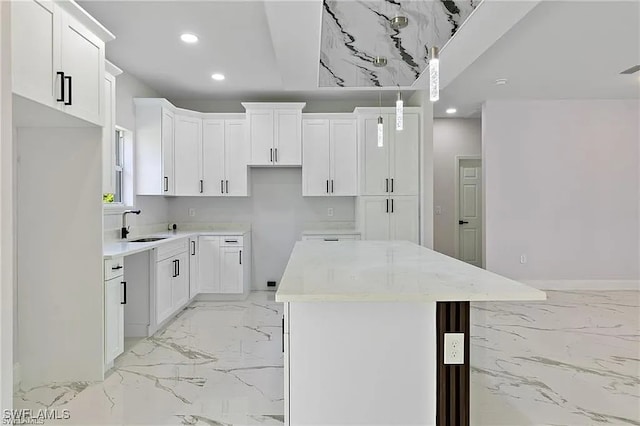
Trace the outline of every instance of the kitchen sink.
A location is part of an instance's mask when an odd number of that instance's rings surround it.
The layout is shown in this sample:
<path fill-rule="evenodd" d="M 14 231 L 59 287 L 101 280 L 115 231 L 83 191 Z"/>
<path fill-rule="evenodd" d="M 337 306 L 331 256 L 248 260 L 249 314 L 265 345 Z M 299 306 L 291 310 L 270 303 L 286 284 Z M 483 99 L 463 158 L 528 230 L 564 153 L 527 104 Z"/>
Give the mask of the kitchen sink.
<path fill-rule="evenodd" d="M 129 241 L 132 242 L 152 242 L 166 239 L 168 237 L 149 237 L 145 238 L 141 238 Z"/>

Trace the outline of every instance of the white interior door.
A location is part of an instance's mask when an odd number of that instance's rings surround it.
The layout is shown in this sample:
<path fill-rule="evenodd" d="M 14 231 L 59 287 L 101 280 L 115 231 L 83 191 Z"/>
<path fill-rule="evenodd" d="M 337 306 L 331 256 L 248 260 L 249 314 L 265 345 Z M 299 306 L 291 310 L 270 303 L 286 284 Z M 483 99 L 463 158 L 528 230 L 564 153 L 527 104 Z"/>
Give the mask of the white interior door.
<path fill-rule="evenodd" d="M 303 121 L 303 156 L 302 179 L 303 185 L 302 192 L 303 196 L 326 196 L 330 194 L 329 179 L 330 146 L 329 142 L 330 136 L 330 129 L 329 120 L 323 119 L 309 119 Z"/>
<path fill-rule="evenodd" d="M 225 125 L 224 120 L 216 119 L 203 120 L 203 145 L 202 150 L 203 154 L 203 172 L 202 176 L 203 180 L 203 194 L 208 196 L 223 195 L 224 191 L 225 168 Z"/>
<path fill-rule="evenodd" d="M 418 214 L 419 202 L 417 196 L 392 196 L 390 203 L 390 239 L 395 240 L 406 240 L 418 244 L 419 242 L 419 227 Z"/>
<path fill-rule="evenodd" d="M 401 195 L 419 195 L 419 118 L 418 114 L 405 114 L 403 130 L 399 131 L 395 130 L 395 115 L 390 114 L 388 122 L 394 123 L 389 125 L 389 132 L 393 141 L 391 144 L 390 188 L 389 190 L 392 196 Z"/>
<path fill-rule="evenodd" d="M 362 195 L 382 195 L 387 194 L 388 190 L 389 168 L 389 145 L 388 132 L 385 131 L 383 146 L 379 147 L 377 141 L 377 122 L 378 116 L 371 116 L 361 117 L 362 141 L 362 160 L 361 165 L 363 169 Z M 390 115 L 384 115 L 385 121 L 384 125 L 389 126 L 387 117 Z"/>
<path fill-rule="evenodd" d="M 248 193 L 247 167 L 249 151 L 246 139 L 245 124 L 245 120 L 225 120 L 225 195 L 234 196 L 246 196 Z"/>
<path fill-rule="evenodd" d="M 331 155 L 330 168 L 331 190 L 332 195 L 343 196 L 357 196 L 357 141 L 356 120 L 332 120 L 330 124 L 331 137 L 330 138 L 330 151 Z"/>
<path fill-rule="evenodd" d="M 202 128 L 202 120 L 198 118 L 176 115 L 175 120 L 174 157 L 175 195 L 186 196 L 194 196 L 200 194 L 200 190 L 202 138 L 201 136 Z"/>
<path fill-rule="evenodd" d="M 477 159 L 465 159 L 459 161 L 458 216 L 458 248 L 457 253 L 459 259 L 476 266 L 482 267 L 482 220 L 481 175 L 481 160 Z"/>
<path fill-rule="evenodd" d="M 390 204 L 390 200 L 385 196 L 367 196 L 365 197 L 360 197 L 361 219 L 363 235 L 363 240 L 389 240 L 390 234 L 389 218 Z"/>

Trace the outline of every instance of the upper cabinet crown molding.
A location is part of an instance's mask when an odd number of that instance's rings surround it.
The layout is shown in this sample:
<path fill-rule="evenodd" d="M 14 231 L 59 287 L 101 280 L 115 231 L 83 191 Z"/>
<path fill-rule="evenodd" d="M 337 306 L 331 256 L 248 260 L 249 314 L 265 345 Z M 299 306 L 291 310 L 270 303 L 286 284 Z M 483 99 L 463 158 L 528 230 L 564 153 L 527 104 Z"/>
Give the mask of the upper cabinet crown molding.
<path fill-rule="evenodd" d="M 74 17 L 78 22 L 84 26 L 105 43 L 116 39 L 115 35 L 112 33 L 73 0 L 55 0 L 55 4 L 61 8 L 70 15 Z"/>
<path fill-rule="evenodd" d="M 105 60 L 105 72 L 115 77 L 120 76 L 123 72 L 123 70 L 118 67 L 111 62 L 107 60 Z"/>
<path fill-rule="evenodd" d="M 241 102 L 242 106 L 247 110 L 255 110 L 260 109 L 264 110 L 287 109 L 293 109 L 302 110 L 306 106 L 306 102 Z"/>

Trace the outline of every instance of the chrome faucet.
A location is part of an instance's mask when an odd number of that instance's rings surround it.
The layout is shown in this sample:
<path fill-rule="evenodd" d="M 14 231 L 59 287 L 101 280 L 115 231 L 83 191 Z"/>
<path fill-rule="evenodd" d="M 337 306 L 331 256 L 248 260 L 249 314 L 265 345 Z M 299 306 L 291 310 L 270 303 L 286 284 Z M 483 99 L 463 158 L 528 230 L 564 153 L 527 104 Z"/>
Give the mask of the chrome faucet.
<path fill-rule="evenodd" d="M 126 223 L 126 216 L 128 213 L 132 213 L 138 215 L 141 213 L 141 210 L 125 210 L 122 214 L 122 220 L 121 237 L 122 239 L 126 239 L 128 234 L 130 233 L 129 228 Z"/>

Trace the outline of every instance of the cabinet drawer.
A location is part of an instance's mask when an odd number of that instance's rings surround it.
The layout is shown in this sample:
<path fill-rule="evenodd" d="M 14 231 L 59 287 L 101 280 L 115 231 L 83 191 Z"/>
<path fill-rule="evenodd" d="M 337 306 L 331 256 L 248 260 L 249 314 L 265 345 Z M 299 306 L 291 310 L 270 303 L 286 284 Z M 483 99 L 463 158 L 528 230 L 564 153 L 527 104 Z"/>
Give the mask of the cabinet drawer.
<path fill-rule="evenodd" d="M 189 238 L 184 238 L 179 240 L 166 243 L 162 245 L 157 248 L 157 257 L 156 261 L 161 261 L 173 256 L 180 254 L 189 250 Z"/>
<path fill-rule="evenodd" d="M 105 281 L 118 277 L 122 276 L 124 272 L 124 261 L 122 256 L 117 258 L 113 258 L 104 260 L 104 277 Z"/>
<path fill-rule="evenodd" d="M 243 245 L 243 236 L 221 236 L 220 239 L 220 246 L 233 246 L 242 247 Z"/>

